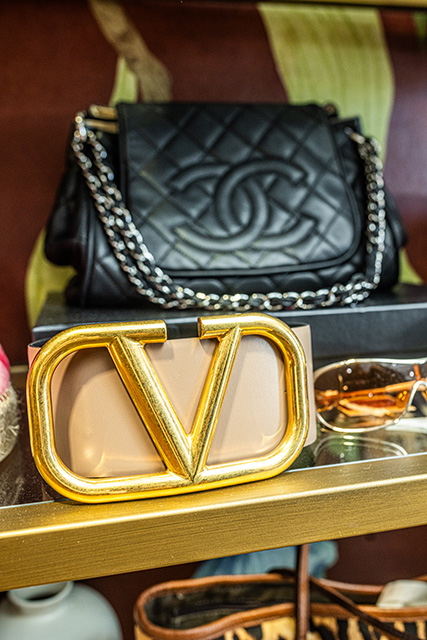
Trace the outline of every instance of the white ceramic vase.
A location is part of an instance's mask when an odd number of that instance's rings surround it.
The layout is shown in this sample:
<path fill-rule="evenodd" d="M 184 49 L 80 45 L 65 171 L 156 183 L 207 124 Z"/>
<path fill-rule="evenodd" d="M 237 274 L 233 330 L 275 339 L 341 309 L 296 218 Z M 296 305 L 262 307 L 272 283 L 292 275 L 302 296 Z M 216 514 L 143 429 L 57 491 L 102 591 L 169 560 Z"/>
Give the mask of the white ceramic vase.
<path fill-rule="evenodd" d="M 13 590 L 8 592 L 0 603 L 0 640 L 122 640 L 122 632 L 115 611 L 109 603 L 99 592 L 84 584 L 69 582 L 64 582 Z"/>

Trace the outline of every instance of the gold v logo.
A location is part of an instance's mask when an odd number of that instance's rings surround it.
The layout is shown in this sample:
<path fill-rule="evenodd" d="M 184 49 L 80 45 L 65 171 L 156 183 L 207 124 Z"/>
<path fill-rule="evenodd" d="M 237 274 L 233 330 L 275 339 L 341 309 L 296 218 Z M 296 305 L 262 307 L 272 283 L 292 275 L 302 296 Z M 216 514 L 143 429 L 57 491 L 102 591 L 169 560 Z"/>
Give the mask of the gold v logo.
<path fill-rule="evenodd" d="M 123 336 L 114 338 L 109 349 L 115 365 L 126 387 L 129 391 L 135 406 L 153 441 L 166 467 L 171 471 L 196 483 L 197 476 L 205 466 L 207 457 L 243 330 L 234 323 L 234 326 L 224 327 L 218 335 L 219 341 L 206 380 L 192 429 L 189 435 L 181 424 L 167 395 L 150 362 L 141 343 Z"/>
<path fill-rule="evenodd" d="M 30 432 L 33 455 L 40 473 L 56 490 L 70 498 L 87 502 L 100 502 L 156 496 L 216 487 L 266 478 L 281 472 L 292 463 L 302 448 L 308 429 L 308 410 L 305 360 L 302 348 L 294 333 L 282 322 L 267 315 L 255 313 L 249 314 L 203 317 L 198 322 L 200 339 L 216 338 L 217 344 L 203 388 L 192 427 L 189 434 L 181 423 L 163 386 L 144 348 L 146 344 L 167 341 L 166 325 L 162 320 L 136 323 L 121 323 L 83 326 L 69 329 L 51 339 L 40 351 L 31 367 L 27 389 Z M 50 388 L 54 371 L 60 362 L 69 355 L 82 349 L 106 347 L 126 389 L 165 466 L 165 472 L 121 478 L 84 478 L 71 471 L 58 456 L 55 447 Z M 208 466 L 207 460 L 241 338 L 246 335 L 257 335 L 267 339 L 276 345 L 283 357 L 285 369 L 288 422 L 279 446 L 270 453 L 255 459 Z"/>

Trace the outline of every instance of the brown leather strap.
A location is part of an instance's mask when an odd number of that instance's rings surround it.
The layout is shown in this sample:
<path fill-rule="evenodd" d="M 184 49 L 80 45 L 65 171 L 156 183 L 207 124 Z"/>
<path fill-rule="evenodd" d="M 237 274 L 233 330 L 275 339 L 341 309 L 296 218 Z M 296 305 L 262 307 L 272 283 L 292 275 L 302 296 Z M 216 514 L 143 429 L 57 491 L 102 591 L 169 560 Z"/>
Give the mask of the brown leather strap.
<path fill-rule="evenodd" d="M 404 631 L 400 631 L 389 624 L 373 616 L 362 609 L 358 606 L 349 598 L 336 589 L 328 585 L 328 581 L 309 576 L 309 581 L 310 587 L 314 587 L 318 591 L 324 595 L 332 602 L 340 606 L 354 616 L 362 620 L 393 640 L 421 640 L 421 638 L 415 634 Z M 286 576 L 296 576 L 294 571 L 287 569 L 274 570 L 274 573 L 278 573 Z M 298 592 L 299 584 L 298 579 L 296 579 L 296 589 Z M 296 594 L 296 603 L 300 599 Z M 298 616 L 295 622 L 300 623 Z M 308 612 L 307 614 L 307 625 L 308 623 Z M 301 640 L 298 636 L 296 640 Z"/>
<path fill-rule="evenodd" d="M 384 589 L 384 585 L 350 583 L 322 578 L 321 581 L 324 586 L 333 588 L 341 592 L 352 594 L 362 595 L 364 594 L 374 596 L 379 596 Z M 427 574 L 416 577 L 409 578 L 414 581 L 420 581 L 427 582 Z"/>
<path fill-rule="evenodd" d="M 328 586 L 325 586 L 321 579 L 310 578 L 310 583 L 320 592 L 327 596 L 333 602 L 337 603 L 348 611 L 394 640 L 421 640 L 418 636 L 409 632 L 399 631 L 389 624 L 380 620 L 364 611 L 359 607 L 349 598 L 338 591 Z"/>
<path fill-rule="evenodd" d="M 296 581 L 297 587 L 295 591 L 295 621 L 296 625 L 295 640 L 306 640 L 309 625 L 310 605 L 310 594 L 309 567 L 308 563 L 309 559 L 309 544 L 303 544 L 296 547 Z"/>
<path fill-rule="evenodd" d="M 323 586 L 332 588 L 344 593 L 358 595 L 379 596 L 383 589 L 385 585 L 375 585 L 350 583 L 322 578 L 322 582 Z"/>

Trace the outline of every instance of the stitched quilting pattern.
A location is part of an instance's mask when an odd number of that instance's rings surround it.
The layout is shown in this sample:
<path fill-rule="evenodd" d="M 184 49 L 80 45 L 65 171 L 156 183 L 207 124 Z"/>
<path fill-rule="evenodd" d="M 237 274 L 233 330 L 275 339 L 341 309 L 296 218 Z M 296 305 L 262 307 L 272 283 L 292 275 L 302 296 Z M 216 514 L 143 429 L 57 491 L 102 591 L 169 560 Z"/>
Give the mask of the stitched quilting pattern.
<path fill-rule="evenodd" d="M 227 271 L 246 273 L 248 269 L 261 274 L 273 273 L 284 268 L 298 272 L 302 265 L 319 264 L 326 267 L 351 256 L 358 244 L 357 233 L 361 231 L 357 212 L 347 189 L 325 112 L 319 107 L 296 108 L 288 105 L 248 105 L 198 104 L 190 107 L 184 105 L 129 105 L 121 115 L 120 128 L 123 143 L 121 149 L 121 181 L 125 188 L 126 202 L 145 241 L 161 267 L 168 272 L 202 271 L 220 275 Z"/>
<path fill-rule="evenodd" d="M 222 294 L 314 291 L 348 281 L 366 268 L 366 187 L 363 166 L 355 145 L 346 133 L 348 127 L 358 129 L 354 121 L 329 120 L 324 109 L 315 105 L 207 104 L 123 104 L 118 107 L 120 135 L 98 133 L 132 217 L 155 260 L 181 286 L 208 293 Z M 130 305 L 147 303 L 121 269 L 110 245 L 88 189 L 70 150 L 69 170 L 64 181 L 47 231 L 46 254 L 56 264 L 72 264 L 78 273 L 67 286 L 67 300 L 73 305 Z M 398 274 L 396 248 L 404 242 L 398 212 L 387 204 L 387 226 L 381 286 L 395 284 Z"/>

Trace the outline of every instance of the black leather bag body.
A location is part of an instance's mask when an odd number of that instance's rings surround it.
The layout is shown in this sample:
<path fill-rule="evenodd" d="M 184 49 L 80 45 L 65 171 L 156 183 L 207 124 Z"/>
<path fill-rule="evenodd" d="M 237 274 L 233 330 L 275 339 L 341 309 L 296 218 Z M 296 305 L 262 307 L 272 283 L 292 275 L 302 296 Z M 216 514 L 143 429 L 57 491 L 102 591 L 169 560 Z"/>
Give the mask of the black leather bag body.
<path fill-rule="evenodd" d="M 115 109 L 96 107 L 76 118 L 69 151 L 67 167 L 47 229 L 45 252 L 49 260 L 58 265 L 72 265 L 78 273 L 66 289 L 69 303 L 85 306 L 156 304 L 167 307 L 246 311 L 292 309 L 355 303 L 365 299 L 374 288 L 392 286 L 398 279 L 398 253 L 406 238 L 397 211 L 385 192 L 381 167 L 374 142 L 360 135 L 357 120 L 341 121 L 331 109 L 315 105 L 167 103 L 163 104 L 121 104 Z"/>

